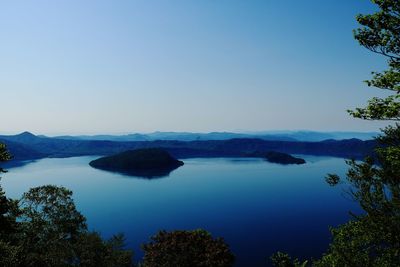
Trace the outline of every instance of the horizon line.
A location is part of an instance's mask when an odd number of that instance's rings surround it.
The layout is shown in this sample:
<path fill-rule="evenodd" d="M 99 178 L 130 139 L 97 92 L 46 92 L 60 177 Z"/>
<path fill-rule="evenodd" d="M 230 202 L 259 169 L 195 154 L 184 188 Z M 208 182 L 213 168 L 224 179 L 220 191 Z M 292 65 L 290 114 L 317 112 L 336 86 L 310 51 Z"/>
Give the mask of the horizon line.
<path fill-rule="evenodd" d="M 249 130 L 227 131 L 171 131 L 162 131 L 140 132 L 126 132 L 104 133 L 37 133 L 28 130 L 15 132 L 0 132 L 0 135 L 9 136 L 18 135 L 22 134 L 27 133 L 37 136 L 55 137 L 64 136 L 122 136 L 139 134 L 140 135 L 146 135 L 158 133 L 165 134 L 171 133 L 172 134 L 236 134 L 261 135 L 277 134 L 276 135 L 282 134 L 297 133 L 301 132 L 308 133 L 362 133 L 369 134 L 374 133 L 378 133 L 381 131 L 377 131 L 347 130 L 323 130 L 301 129 L 293 129 L 291 130 L 259 130 L 253 131 Z"/>

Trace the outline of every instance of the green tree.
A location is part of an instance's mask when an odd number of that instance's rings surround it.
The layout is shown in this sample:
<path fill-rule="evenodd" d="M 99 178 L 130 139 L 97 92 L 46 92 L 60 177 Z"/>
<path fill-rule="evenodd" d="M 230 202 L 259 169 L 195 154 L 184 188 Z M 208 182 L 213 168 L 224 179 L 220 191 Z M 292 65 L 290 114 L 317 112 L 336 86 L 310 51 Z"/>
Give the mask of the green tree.
<path fill-rule="evenodd" d="M 299 259 L 292 259 L 288 254 L 280 252 L 274 253 L 271 257 L 272 264 L 277 267 L 303 267 L 307 266 L 308 262 L 309 261 L 300 262 Z"/>
<path fill-rule="evenodd" d="M 125 242 L 124 237 L 122 234 L 115 235 L 110 239 L 106 241 L 103 240 L 98 233 L 94 232 L 80 234 L 76 247 L 76 265 L 83 267 L 125 267 L 132 266 L 132 252 L 124 249 Z"/>
<path fill-rule="evenodd" d="M 132 252 L 124 249 L 124 240 L 122 235 L 117 235 L 106 241 L 103 240 L 97 232 L 88 232 L 85 217 L 77 210 L 72 197 L 72 191 L 65 188 L 51 185 L 47 185 L 30 189 L 27 193 L 25 193 L 19 202 L 20 214 L 18 217 L 19 225 L 20 242 L 22 250 L 18 257 L 23 266 L 52 266 L 119 267 L 132 266 Z"/>
<path fill-rule="evenodd" d="M 373 79 L 366 81 L 367 85 L 391 92 L 392 94 L 385 98 L 373 97 L 365 108 L 357 108 L 353 111 L 349 111 L 354 117 L 373 120 L 400 120 L 400 35 L 400 4 L 398 0 L 372 0 L 378 6 L 379 11 L 373 14 L 361 15 L 357 15 L 357 20 L 362 27 L 354 31 L 355 39 L 363 46 L 373 52 L 381 55 L 387 58 L 388 66 L 388 70 L 381 72 L 372 72 Z"/>
<path fill-rule="evenodd" d="M 178 266 L 183 267 L 228 267 L 233 265 L 234 261 L 234 256 L 230 251 L 228 245 L 224 242 L 222 238 L 218 238 L 214 239 L 208 231 L 200 230 L 196 230 L 192 231 L 175 231 L 171 232 L 161 231 L 151 238 L 152 242 L 142 245 L 142 249 L 144 250 L 143 267 L 174 267 Z"/>
<path fill-rule="evenodd" d="M 132 251 L 124 249 L 124 239 L 122 235 L 117 235 L 108 240 L 103 240 L 97 232 L 88 232 L 85 217 L 77 210 L 72 197 L 72 191 L 65 188 L 51 185 L 47 185 L 29 189 L 19 201 L 13 200 L 6 197 L 0 185 L 0 266 L 11 267 L 62 267 L 66 266 L 99 267 L 132 267 Z M 10 156 L 4 145 L 0 144 L 0 163 L 9 160 Z M 0 168 L 1 173 L 6 171 Z"/>
<path fill-rule="evenodd" d="M 77 211 L 74 203 L 72 199 L 72 192 L 64 188 L 55 186 L 48 185 L 30 189 L 27 193 L 25 193 L 19 202 L 21 213 L 19 217 L 21 240 L 24 251 L 21 256 L 27 266 L 64 266 L 68 261 L 73 259 L 75 246 L 78 240 L 79 236 L 87 231 L 85 219 L 83 215 Z"/>
<path fill-rule="evenodd" d="M 4 144 L 0 143 L 0 163 L 3 162 L 5 162 L 11 159 L 11 156 L 6 148 L 6 146 Z M 4 173 L 5 171 L 5 170 L 1 168 L 1 165 L 0 168 L 0 173 Z"/>
<path fill-rule="evenodd" d="M 350 167 L 347 173 L 347 181 L 350 186 L 349 192 L 355 201 L 357 201 L 364 212 L 360 215 L 353 214 L 352 219 L 347 223 L 331 230 L 333 239 L 328 250 L 321 259 L 313 262 L 312 266 L 399 266 L 400 262 L 400 126 L 397 122 L 395 125 L 386 127 L 381 136 L 377 138 L 378 146 L 375 153 L 362 162 L 348 161 Z M 358 108 L 349 112 L 353 117 L 371 120 L 385 120 L 400 121 L 400 0 L 373 0 L 379 9 L 375 14 L 357 15 L 357 20 L 362 27 L 354 31 L 355 37 L 361 45 L 373 52 L 381 55 L 387 59 L 388 69 L 382 72 L 373 72 L 371 80 L 366 81 L 366 84 L 392 93 L 386 98 L 373 97 L 364 108 Z M 277 257 L 276 253 L 273 257 L 275 266 L 297 266 L 289 257 Z M 335 174 L 327 176 L 327 182 L 334 186 L 341 182 L 341 178 Z M 279 265 L 286 261 L 293 265 Z"/>
<path fill-rule="evenodd" d="M 374 158 L 371 157 L 360 163 L 353 160 L 348 162 L 350 166 L 347 175 L 347 180 L 351 186 L 351 195 L 360 205 L 364 212 L 362 215 L 354 215 L 351 221 L 335 229 L 332 229 L 333 241 L 327 254 L 318 262 L 317 266 L 398 266 L 400 261 L 400 126 L 385 128 L 383 135 L 378 138 L 380 147 L 376 149 L 376 154 Z M 328 182 L 332 185 L 339 184 L 340 178 L 336 175 L 328 175 Z"/>
<path fill-rule="evenodd" d="M 0 186 L 0 240 L 4 240 L 8 234 L 14 226 L 13 220 L 14 221 L 15 221 L 10 215 L 13 205 L 12 201 L 6 197 L 1 185 Z M 8 161 L 11 157 L 5 146 L 5 145 L 0 143 L 0 163 L 3 162 Z M 0 165 L 0 175 L 6 172 Z"/>
<path fill-rule="evenodd" d="M 0 266 L 17 266 L 18 262 L 19 247 L 15 243 L 17 230 L 17 226 L 15 212 L 17 209 L 17 202 L 7 198 L 0 184 Z M 5 145 L 0 143 L 0 163 L 5 162 L 11 159 L 11 156 L 7 150 Z M 0 165 L 0 175 L 6 172 Z"/>
<path fill-rule="evenodd" d="M 360 205 L 364 211 L 363 215 L 355 216 L 350 222 L 332 230 L 333 241 L 327 254 L 317 264 L 321 266 L 398 266 L 400 261 L 400 127 L 397 123 L 393 126 L 389 126 L 383 130 L 383 134 L 377 138 L 379 144 L 375 155 L 360 163 L 353 160 L 348 162 L 350 166 L 347 175 L 347 180 L 351 186 L 351 195 Z M 400 120 L 400 18 L 400 1 L 394 0 L 375 0 L 373 2 L 379 7 L 379 11 L 373 14 L 357 15 L 357 21 L 363 26 L 354 32 L 359 43 L 366 48 L 387 58 L 388 64 L 388 70 L 381 72 L 373 72 L 373 78 L 365 83 L 369 86 L 373 86 L 380 89 L 387 90 L 393 94 L 385 98 L 372 98 L 366 107 L 348 112 L 355 117 L 371 120 Z M 339 184 L 341 178 L 336 175 L 330 175 L 326 178 L 331 185 Z"/>

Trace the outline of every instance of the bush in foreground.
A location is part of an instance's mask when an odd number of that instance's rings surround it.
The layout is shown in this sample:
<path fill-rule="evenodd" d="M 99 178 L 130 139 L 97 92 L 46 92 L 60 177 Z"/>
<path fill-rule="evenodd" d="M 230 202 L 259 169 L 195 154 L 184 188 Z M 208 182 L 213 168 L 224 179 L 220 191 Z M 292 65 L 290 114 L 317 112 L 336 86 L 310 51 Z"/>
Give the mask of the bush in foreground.
<path fill-rule="evenodd" d="M 191 231 L 173 231 L 171 232 L 161 231 L 151 238 L 151 242 L 142 246 L 144 251 L 143 266 L 146 267 L 157 267 L 161 266 L 166 267 L 174 267 L 178 266 L 183 267 L 228 267 L 233 265 L 234 261 L 234 256 L 231 252 L 228 245 L 224 242 L 222 238 L 218 238 L 214 239 L 208 231 L 200 230 L 195 230 Z"/>

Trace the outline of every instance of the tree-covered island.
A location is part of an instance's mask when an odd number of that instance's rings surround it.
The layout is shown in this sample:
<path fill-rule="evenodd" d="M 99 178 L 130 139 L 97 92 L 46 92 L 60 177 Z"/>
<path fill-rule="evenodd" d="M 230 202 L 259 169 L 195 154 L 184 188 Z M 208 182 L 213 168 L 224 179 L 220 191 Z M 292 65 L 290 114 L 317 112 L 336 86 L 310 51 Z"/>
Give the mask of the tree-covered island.
<path fill-rule="evenodd" d="M 95 168 L 109 171 L 113 171 L 140 177 L 151 178 L 166 176 L 175 169 L 183 165 L 184 163 L 174 158 L 165 150 L 158 148 L 149 148 L 145 149 L 141 149 L 125 151 L 114 155 L 102 157 L 92 161 L 88 164 Z"/>

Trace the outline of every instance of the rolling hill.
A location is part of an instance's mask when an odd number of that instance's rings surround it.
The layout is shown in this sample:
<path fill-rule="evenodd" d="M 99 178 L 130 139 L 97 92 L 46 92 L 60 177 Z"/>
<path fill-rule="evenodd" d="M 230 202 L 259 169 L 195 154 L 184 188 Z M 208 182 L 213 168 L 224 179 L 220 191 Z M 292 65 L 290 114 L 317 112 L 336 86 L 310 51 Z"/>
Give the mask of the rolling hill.
<path fill-rule="evenodd" d="M 128 150 L 144 148 L 163 148 L 176 158 L 203 157 L 240 157 L 245 156 L 256 151 L 275 151 L 284 153 L 295 154 L 322 155 L 349 158 L 361 158 L 366 155 L 371 153 L 377 142 L 371 140 L 363 141 L 358 139 L 334 140 L 328 140 L 316 142 L 297 141 L 267 140 L 252 138 L 237 138 L 225 140 L 208 140 L 188 141 L 166 140 L 144 141 L 121 141 L 66 139 L 54 138 L 33 135 L 27 131 L 21 134 L 8 136 L 0 136 L 0 142 L 5 143 L 16 160 L 34 159 L 46 157 L 65 157 L 89 155 L 109 155 L 119 153 Z"/>

